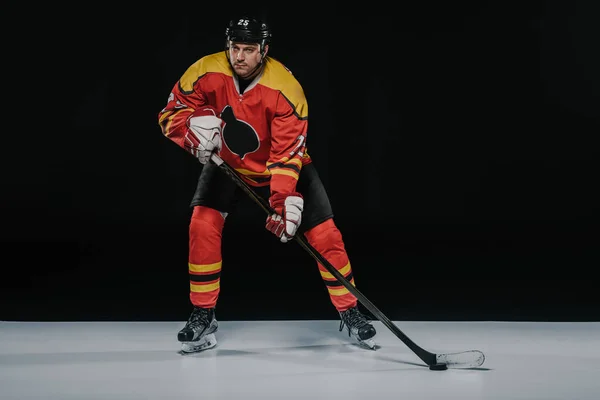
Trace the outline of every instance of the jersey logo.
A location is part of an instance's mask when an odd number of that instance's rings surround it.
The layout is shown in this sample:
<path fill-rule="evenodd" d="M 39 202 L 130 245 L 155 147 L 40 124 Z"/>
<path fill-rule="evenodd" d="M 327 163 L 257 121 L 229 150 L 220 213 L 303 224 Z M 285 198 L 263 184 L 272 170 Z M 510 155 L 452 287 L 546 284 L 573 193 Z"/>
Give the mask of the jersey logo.
<path fill-rule="evenodd" d="M 238 156 L 243 160 L 245 156 L 258 150 L 260 144 L 258 135 L 252 126 L 245 121 L 239 120 L 235 117 L 232 107 L 228 105 L 222 110 L 221 117 L 225 124 L 222 130 L 222 137 L 223 141 L 229 150 L 234 154 Z"/>

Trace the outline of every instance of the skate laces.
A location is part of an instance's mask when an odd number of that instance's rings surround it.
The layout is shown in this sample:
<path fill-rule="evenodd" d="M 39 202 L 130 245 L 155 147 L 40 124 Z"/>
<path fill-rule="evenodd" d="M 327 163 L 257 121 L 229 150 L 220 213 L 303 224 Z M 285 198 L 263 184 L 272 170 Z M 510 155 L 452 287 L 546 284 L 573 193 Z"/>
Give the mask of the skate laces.
<path fill-rule="evenodd" d="M 357 307 L 353 307 L 341 313 L 341 320 L 340 324 L 339 331 L 342 331 L 344 324 L 348 327 L 349 333 L 350 336 L 350 329 L 353 327 L 359 330 L 363 326 L 369 324 L 369 322 L 365 316 L 359 311 Z"/>
<path fill-rule="evenodd" d="M 209 315 L 209 310 L 204 308 L 196 307 L 192 313 L 188 321 L 188 327 L 194 330 L 202 326 L 207 326 L 210 324 Z"/>

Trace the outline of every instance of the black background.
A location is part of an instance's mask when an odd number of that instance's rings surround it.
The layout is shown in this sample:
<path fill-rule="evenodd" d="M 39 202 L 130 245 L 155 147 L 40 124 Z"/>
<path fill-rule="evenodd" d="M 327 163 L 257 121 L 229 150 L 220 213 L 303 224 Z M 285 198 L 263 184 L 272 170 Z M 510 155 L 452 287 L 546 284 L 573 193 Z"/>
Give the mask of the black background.
<path fill-rule="evenodd" d="M 600 320 L 596 273 L 599 266 L 599 105 L 598 6 L 592 1 L 535 1 L 531 2 L 420 2 L 416 5 L 329 6 L 262 5 L 255 13 L 266 18 L 275 33 L 270 54 L 284 62 L 304 86 L 310 109 L 309 148 L 327 188 L 352 262 L 358 288 L 390 318 L 397 320 Z M 156 119 L 178 77 L 200 56 L 222 50 L 227 20 L 246 10 L 230 3 L 208 5 L 172 3 L 156 8 L 129 10 L 98 2 L 85 5 L 14 12 L 25 21 L 7 35 L 2 156 L 2 233 L 1 320 L 184 320 L 188 317 L 187 241 L 188 207 L 201 167 L 197 161 L 162 136 Z M 218 319 L 337 319 L 312 258 L 294 243 L 283 245 L 264 229 L 263 211 L 249 200 L 229 219 L 224 232 L 224 259 Z"/>

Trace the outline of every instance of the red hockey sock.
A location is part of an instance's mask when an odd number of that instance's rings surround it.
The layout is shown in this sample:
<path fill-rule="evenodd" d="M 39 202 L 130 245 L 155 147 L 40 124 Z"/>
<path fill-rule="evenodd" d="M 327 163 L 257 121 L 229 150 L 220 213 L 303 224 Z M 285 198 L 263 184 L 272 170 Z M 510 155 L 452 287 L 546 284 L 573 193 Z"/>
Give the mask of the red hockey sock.
<path fill-rule="evenodd" d="M 205 308 L 215 307 L 220 292 L 220 278 L 222 262 L 221 245 L 223 228 L 225 219 L 219 211 L 203 206 L 196 206 L 193 211 L 189 227 L 189 259 L 188 263 L 190 282 L 190 299 L 193 305 Z"/>
<path fill-rule="evenodd" d="M 342 235 L 331 218 L 312 228 L 305 233 L 305 236 L 311 245 L 326 259 L 353 285 L 355 285 L 351 265 L 343 242 Z M 332 302 L 336 309 L 341 312 L 357 305 L 357 298 L 349 292 L 347 288 L 340 283 L 321 263 L 317 263 L 322 278 L 328 290 Z"/>

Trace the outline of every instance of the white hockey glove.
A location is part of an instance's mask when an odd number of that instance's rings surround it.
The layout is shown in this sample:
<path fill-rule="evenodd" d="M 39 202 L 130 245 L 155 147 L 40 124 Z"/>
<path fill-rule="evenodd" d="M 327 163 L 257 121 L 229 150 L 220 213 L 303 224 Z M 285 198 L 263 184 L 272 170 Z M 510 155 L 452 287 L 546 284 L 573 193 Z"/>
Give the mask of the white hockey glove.
<path fill-rule="evenodd" d="M 206 164 L 210 159 L 211 153 L 221 150 L 222 143 L 221 138 L 222 120 L 218 117 L 215 109 L 209 106 L 205 106 L 197 110 L 189 117 L 187 122 L 188 128 L 185 138 L 185 146 L 191 154 L 198 158 L 202 164 Z"/>
<path fill-rule="evenodd" d="M 280 238 L 281 243 L 286 243 L 292 239 L 301 223 L 304 202 L 302 194 L 295 192 L 289 193 L 276 193 L 270 197 L 269 202 L 275 213 L 267 217 L 266 228 Z"/>

